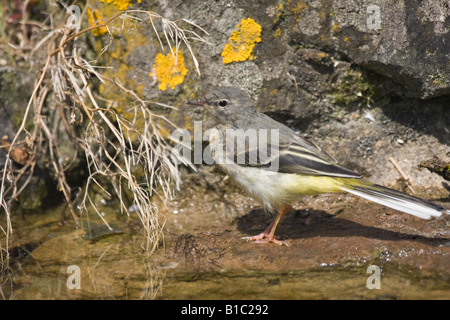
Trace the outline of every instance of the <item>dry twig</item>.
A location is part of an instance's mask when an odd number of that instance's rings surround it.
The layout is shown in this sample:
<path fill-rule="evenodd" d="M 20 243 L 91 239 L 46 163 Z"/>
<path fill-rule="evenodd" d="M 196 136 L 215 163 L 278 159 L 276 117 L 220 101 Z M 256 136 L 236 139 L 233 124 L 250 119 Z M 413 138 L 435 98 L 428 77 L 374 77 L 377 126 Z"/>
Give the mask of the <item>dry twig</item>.
<path fill-rule="evenodd" d="M 392 157 L 389 157 L 389 160 L 402 177 L 406 183 L 407 188 L 411 191 L 414 196 L 416 193 L 414 189 L 412 188 L 411 183 L 409 176 L 406 175 L 397 163 Z"/>
<path fill-rule="evenodd" d="M 171 145 L 162 135 L 155 120 L 162 121 L 175 130 L 176 126 L 165 117 L 152 111 L 152 106 L 174 108 L 161 103 L 142 100 L 136 93 L 114 80 L 102 76 L 91 63 L 82 57 L 83 52 L 76 46 L 75 39 L 95 28 L 108 27 L 115 19 L 137 19 L 138 15 L 146 15 L 163 49 L 167 44 L 176 58 L 180 46 L 184 45 L 190 53 L 198 74 L 200 74 L 199 65 L 191 47 L 191 40 L 207 42 L 194 31 L 181 28 L 177 22 L 171 21 L 151 11 L 135 10 L 127 10 L 119 13 L 101 24 L 80 30 L 71 30 L 64 24 L 66 19 L 54 12 L 50 13 L 52 19 L 33 26 L 43 31 L 40 38 L 28 38 L 24 33 L 22 47 L 17 46 L 14 53 L 38 65 L 41 60 L 35 57 L 46 48 L 47 54 L 25 111 L 22 123 L 10 145 L 2 175 L 0 190 L 0 203 L 6 213 L 6 225 L 0 229 L 6 236 L 6 244 L 0 244 L 0 258 L 7 263 L 9 236 L 13 231 L 11 220 L 11 203 L 25 188 L 29 180 L 19 186 L 19 179 L 24 175 L 31 177 L 38 161 L 36 155 L 44 155 L 52 166 L 61 191 L 69 205 L 74 220 L 78 220 L 78 213 L 72 203 L 72 193 L 65 174 L 68 168 L 61 159 L 60 148 L 55 128 L 43 114 L 51 112 L 46 102 L 50 97 L 57 107 L 53 112 L 58 121 L 62 121 L 67 134 L 72 140 L 75 149 L 84 152 L 89 173 L 84 194 L 81 198 L 80 212 L 87 212 L 90 207 L 108 224 L 97 210 L 89 194 L 90 187 L 93 183 L 108 195 L 112 196 L 103 184 L 106 178 L 111 185 L 119 201 L 121 210 L 128 214 L 130 205 L 137 209 L 137 214 L 143 225 L 146 237 L 143 246 L 148 252 L 152 252 L 157 246 L 162 236 L 161 229 L 163 224 L 158 221 L 157 209 L 150 199 L 156 194 L 164 199 L 170 197 L 173 188 L 179 186 L 180 180 L 177 162 L 172 160 Z M 101 82 L 111 81 L 134 102 L 135 119 L 131 121 L 120 117 L 112 107 L 113 101 L 104 106 L 105 99 L 96 98 L 91 88 L 88 75 L 96 77 Z M 13 166 L 11 150 L 17 145 L 26 141 L 30 149 L 31 158 L 18 172 Z M 84 131 L 80 137 L 76 135 L 75 119 L 67 120 L 66 111 L 85 120 Z M 144 168 L 145 176 L 144 184 L 135 177 L 132 169 L 137 166 Z M 127 186 L 133 196 L 132 203 L 125 203 L 123 196 L 123 186 Z M 25 125 L 32 116 L 34 125 L 32 132 L 25 130 Z M 69 44 L 73 45 L 70 57 L 65 54 Z M 136 126 L 136 119 L 143 120 L 143 126 Z M 183 21 L 206 32 L 188 20 Z M 28 19 L 25 8 L 22 19 Z M 100 55 L 108 49 L 108 44 Z M 86 15 L 84 9 L 81 19 Z M 60 25 L 56 22 L 59 16 Z"/>

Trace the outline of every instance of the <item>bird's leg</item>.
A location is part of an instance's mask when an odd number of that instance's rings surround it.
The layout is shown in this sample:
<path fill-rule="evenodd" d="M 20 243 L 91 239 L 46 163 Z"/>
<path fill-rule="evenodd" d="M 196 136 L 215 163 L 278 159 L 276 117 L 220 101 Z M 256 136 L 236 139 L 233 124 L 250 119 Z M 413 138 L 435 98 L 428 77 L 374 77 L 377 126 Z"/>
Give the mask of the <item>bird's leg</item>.
<path fill-rule="evenodd" d="M 247 237 L 241 238 L 249 241 L 253 241 L 256 243 L 267 243 L 271 242 L 275 243 L 279 245 L 287 245 L 287 243 L 282 241 L 277 240 L 274 235 L 276 229 L 278 224 L 282 218 L 292 207 L 293 206 L 286 206 L 279 211 L 276 216 L 272 223 L 261 233 L 257 235 L 251 237 Z"/>

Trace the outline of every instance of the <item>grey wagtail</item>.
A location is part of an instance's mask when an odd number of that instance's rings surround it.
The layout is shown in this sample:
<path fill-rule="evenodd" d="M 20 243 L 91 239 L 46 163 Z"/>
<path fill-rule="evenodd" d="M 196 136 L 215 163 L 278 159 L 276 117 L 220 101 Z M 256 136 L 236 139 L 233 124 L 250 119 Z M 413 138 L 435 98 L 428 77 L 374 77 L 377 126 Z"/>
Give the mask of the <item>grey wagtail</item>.
<path fill-rule="evenodd" d="M 210 149 L 212 156 L 227 174 L 231 176 L 237 183 L 253 197 L 261 202 L 268 212 L 278 212 L 274 220 L 265 231 L 255 236 L 244 239 L 261 243 L 273 242 L 280 245 L 284 243 L 274 238 L 274 234 L 278 223 L 299 196 L 332 192 L 348 192 L 383 205 L 421 218 L 428 219 L 432 217 L 439 217 L 443 214 L 450 214 L 450 211 L 429 201 L 363 180 L 361 175 L 340 165 L 333 157 L 314 144 L 300 137 L 288 127 L 257 111 L 251 98 L 240 89 L 232 87 L 221 87 L 215 89 L 203 98 L 186 102 L 189 104 L 207 107 L 218 120 L 217 132 L 221 133 L 222 138 L 226 136 L 225 130 L 238 130 L 242 133 L 248 130 L 262 130 L 277 131 L 278 139 L 268 139 L 264 152 L 267 156 L 251 156 L 251 147 L 247 146 L 243 149 L 230 148 L 213 133 L 210 137 Z M 223 150 L 234 152 L 231 156 L 231 160 L 237 160 L 238 150 L 242 151 L 245 161 L 221 161 L 218 156 Z M 269 148 L 278 152 L 268 152 Z M 260 142 L 256 148 L 262 148 Z"/>

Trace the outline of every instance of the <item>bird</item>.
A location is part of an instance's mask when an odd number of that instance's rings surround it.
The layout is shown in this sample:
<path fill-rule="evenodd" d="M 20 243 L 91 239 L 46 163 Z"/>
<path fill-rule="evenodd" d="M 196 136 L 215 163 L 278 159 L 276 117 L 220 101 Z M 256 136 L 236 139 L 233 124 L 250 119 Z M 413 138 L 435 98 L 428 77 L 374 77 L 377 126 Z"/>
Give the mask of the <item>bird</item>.
<path fill-rule="evenodd" d="M 202 106 L 215 117 L 215 126 L 210 135 L 209 142 L 211 156 L 224 172 L 233 178 L 236 183 L 252 197 L 260 202 L 268 213 L 276 213 L 274 220 L 264 231 L 254 236 L 243 238 L 249 241 L 260 243 L 274 243 L 279 245 L 288 244 L 275 236 L 275 231 L 281 219 L 291 209 L 294 202 L 303 195 L 344 192 L 352 194 L 405 213 L 424 219 L 450 214 L 450 211 L 433 202 L 373 183 L 364 179 L 362 175 L 341 165 L 334 157 L 315 144 L 301 137 L 289 127 L 256 110 L 254 102 L 246 92 L 236 87 L 216 87 L 203 98 L 187 101 L 188 105 Z M 235 139 L 231 142 L 226 140 L 228 132 L 236 133 L 238 139 L 241 135 L 241 145 Z M 251 133 L 266 132 L 266 137 L 256 134 L 257 143 L 250 143 Z"/>

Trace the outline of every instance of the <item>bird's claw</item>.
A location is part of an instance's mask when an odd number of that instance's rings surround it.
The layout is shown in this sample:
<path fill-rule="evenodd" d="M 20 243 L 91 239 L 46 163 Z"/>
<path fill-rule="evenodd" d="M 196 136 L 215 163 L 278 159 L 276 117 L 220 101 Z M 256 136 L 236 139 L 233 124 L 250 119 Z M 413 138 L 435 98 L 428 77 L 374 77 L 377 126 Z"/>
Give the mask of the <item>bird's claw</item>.
<path fill-rule="evenodd" d="M 274 236 L 270 237 L 270 235 L 264 232 L 257 235 L 249 237 L 242 237 L 241 239 L 245 240 L 249 242 L 251 241 L 255 243 L 262 243 L 262 244 L 271 242 L 276 244 L 282 246 L 282 245 L 289 246 L 289 243 L 285 241 L 281 241 L 277 239 Z"/>

